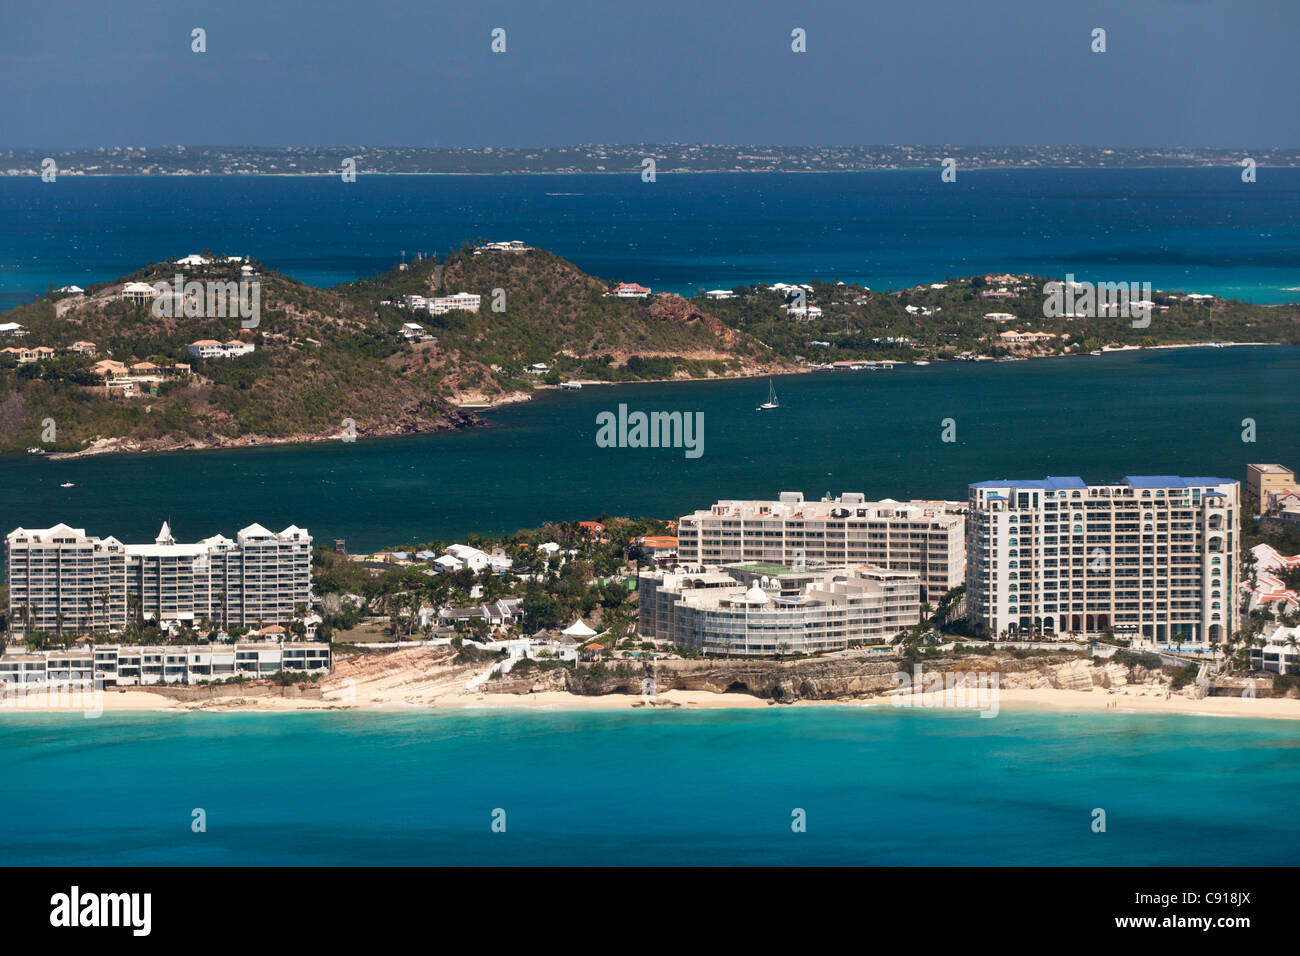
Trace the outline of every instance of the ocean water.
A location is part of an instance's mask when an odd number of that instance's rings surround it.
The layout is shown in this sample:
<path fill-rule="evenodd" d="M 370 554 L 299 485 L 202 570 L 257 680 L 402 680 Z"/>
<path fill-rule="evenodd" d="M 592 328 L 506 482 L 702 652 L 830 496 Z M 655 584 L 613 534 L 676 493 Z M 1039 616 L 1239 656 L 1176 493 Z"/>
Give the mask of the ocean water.
<path fill-rule="evenodd" d="M 329 285 L 383 272 L 405 252 L 442 253 L 474 238 L 517 239 L 555 251 L 592 274 L 679 292 L 764 281 L 840 280 L 861 282 L 877 290 L 996 270 L 1074 276 L 1095 281 L 1150 281 L 1158 288 L 1218 293 L 1263 303 L 1300 301 L 1300 169 L 1260 169 L 1257 183 L 1243 184 L 1238 169 L 1065 170 L 1061 169 L 962 171 L 954 183 L 942 183 L 936 169 L 832 174 L 663 174 L 651 185 L 636 176 L 362 176 L 352 185 L 333 177 L 63 177 L 51 185 L 32 177 L 0 177 L 0 310 L 62 285 L 110 280 L 152 262 L 210 248 L 223 254 L 252 255 L 310 284 Z"/>
<path fill-rule="evenodd" d="M 767 397 L 766 380 L 630 384 L 545 392 L 530 402 L 491 411 L 489 428 L 425 436 L 197 452 L 108 456 L 53 463 L 35 456 L 0 457 L 0 529 L 66 524 L 129 541 L 152 540 L 165 519 L 183 541 L 234 531 L 255 520 L 277 529 L 293 524 L 308 528 L 320 543 L 343 537 L 354 552 L 479 533 L 507 533 L 553 520 L 581 520 L 604 514 L 673 518 L 723 498 L 764 498 L 791 489 L 813 496 L 859 490 L 873 497 L 965 499 L 970 481 L 1076 474 L 1097 482 L 1134 474 L 1215 475 L 1244 481 L 1247 462 L 1300 460 L 1295 383 L 1300 379 L 1300 347 L 1244 347 L 1144 351 L 1009 363 L 950 363 L 877 372 L 825 372 L 777 378 L 781 411 L 757 415 L 753 408 Z M 682 449 L 598 448 L 595 416 L 621 404 L 632 410 L 698 412 L 703 415 L 703 455 L 691 460 Z M 956 420 L 956 443 L 941 442 L 943 419 Z M 1255 420 L 1256 442 L 1241 441 L 1245 418 Z"/>
<path fill-rule="evenodd" d="M 1156 715 L 1003 712 L 992 720 L 965 713 L 828 707 L 728 711 L 601 713 L 244 714 L 0 716 L 0 797 L 9 821 L 0 831 L 0 860 L 7 865 L 405 865 L 575 864 L 1085 865 L 1295 865 L 1300 859 L 1300 818 L 1293 812 L 1300 781 L 1300 743 L 1294 722 Z M 793 810 L 806 811 L 807 832 L 792 832 Z M 206 812 L 206 833 L 190 829 L 195 808 Z M 1106 811 L 1106 833 L 1091 830 L 1096 808 Z M 505 811 L 505 833 L 490 829 L 497 809 Z"/>

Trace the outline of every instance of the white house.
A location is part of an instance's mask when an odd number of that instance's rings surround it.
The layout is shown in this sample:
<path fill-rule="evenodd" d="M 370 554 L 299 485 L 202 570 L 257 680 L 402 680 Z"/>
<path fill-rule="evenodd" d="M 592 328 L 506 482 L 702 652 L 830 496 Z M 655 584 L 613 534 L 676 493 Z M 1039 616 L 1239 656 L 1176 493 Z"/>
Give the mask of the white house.
<path fill-rule="evenodd" d="M 21 338 L 27 336 L 27 330 L 19 324 L 14 322 L 8 322 L 4 323 L 0 323 L 0 334 Z"/>
<path fill-rule="evenodd" d="M 214 340 L 199 340 L 189 345 L 188 350 L 192 356 L 205 359 L 218 358 L 232 358 L 254 352 L 255 348 L 254 344 L 233 340 L 224 343 Z"/>
<path fill-rule="evenodd" d="M 146 283 L 133 281 L 124 284 L 120 293 L 120 297 L 136 304 L 143 304 L 151 301 L 159 294 L 158 290 Z"/>

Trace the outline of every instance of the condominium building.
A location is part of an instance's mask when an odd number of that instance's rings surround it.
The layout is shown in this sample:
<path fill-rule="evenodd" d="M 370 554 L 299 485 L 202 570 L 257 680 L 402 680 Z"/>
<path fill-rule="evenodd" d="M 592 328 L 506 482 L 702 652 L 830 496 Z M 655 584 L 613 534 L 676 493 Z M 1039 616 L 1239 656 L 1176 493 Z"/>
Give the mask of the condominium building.
<path fill-rule="evenodd" d="M 1236 629 L 1234 597 L 1238 576 L 1240 489 L 1237 481 L 1215 477 L 1131 476 L 1115 483 L 1090 485 L 1078 477 L 1051 477 L 1040 480 L 991 480 L 970 485 L 967 555 L 967 617 L 997 637 L 1025 635 L 1101 634 L 1107 630 L 1160 643 L 1202 644 L 1223 640 Z"/>
<path fill-rule="evenodd" d="M 241 676 L 252 679 L 265 678 L 282 671 L 327 672 L 331 669 L 330 645 L 323 643 L 263 643 L 217 644 L 186 646 L 141 646 L 89 645 L 79 650 L 30 653 L 8 651 L 0 657 L 0 684 L 36 689 L 45 684 L 78 684 L 104 687 L 151 685 L 169 683 L 192 684 Z"/>
<path fill-rule="evenodd" d="M 949 590 L 965 582 L 964 502 L 938 501 L 867 501 L 861 492 L 806 502 L 801 492 L 782 492 L 776 501 L 721 500 L 711 507 L 680 518 L 678 526 L 678 555 L 682 564 L 718 564 L 753 561 L 810 567 L 866 565 L 918 574 L 922 600 L 934 602 Z"/>
<path fill-rule="evenodd" d="M 1264 515 L 1269 511 L 1275 495 L 1280 492 L 1285 493 L 1297 488 L 1293 470 L 1278 464 L 1247 464 L 1247 490 L 1256 501 L 1257 515 Z"/>
<path fill-rule="evenodd" d="M 127 545 L 113 537 L 99 538 L 63 524 L 45 529 L 16 529 L 7 536 L 8 615 L 15 635 L 22 638 L 35 631 L 58 633 L 121 630 L 130 616 L 164 626 L 192 624 L 206 618 L 218 624 L 247 626 L 291 621 L 298 606 L 307 606 L 310 599 L 311 538 L 306 530 L 291 526 L 276 534 L 255 523 L 238 532 L 234 541 L 219 534 L 192 544 L 177 544 L 166 522 L 153 544 Z"/>
<path fill-rule="evenodd" d="M 643 571 L 639 576 L 639 633 L 643 638 L 668 641 L 707 654 L 745 656 L 832 651 L 862 644 L 883 644 L 921 619 L 918 575 L 866 567 L 806 571 L 762 565 L 737 565 L 724 568 L 683 567 L 670 571 Z"/>

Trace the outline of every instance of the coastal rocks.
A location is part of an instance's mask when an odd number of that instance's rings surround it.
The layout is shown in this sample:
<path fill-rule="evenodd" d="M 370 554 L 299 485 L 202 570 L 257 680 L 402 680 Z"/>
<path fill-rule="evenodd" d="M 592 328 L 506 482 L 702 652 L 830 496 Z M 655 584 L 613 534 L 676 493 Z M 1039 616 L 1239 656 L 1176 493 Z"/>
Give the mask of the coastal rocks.
<path fill-rule="evenodd" d="M 1091 691 L 1094 686 L 1093 673 L 1094 669 L 1088 661 L 1080 660 L 1057 666 L 1053 670 L 1051 680 L 1052 686 L 1056 689 L 1079 691 Z"/>

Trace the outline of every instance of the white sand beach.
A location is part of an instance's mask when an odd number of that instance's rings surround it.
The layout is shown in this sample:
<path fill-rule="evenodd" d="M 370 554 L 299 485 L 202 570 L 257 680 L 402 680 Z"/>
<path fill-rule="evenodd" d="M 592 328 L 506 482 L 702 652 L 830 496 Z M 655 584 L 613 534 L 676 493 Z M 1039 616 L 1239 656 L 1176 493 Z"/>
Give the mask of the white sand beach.
<path fill-rule="evenodd" d="M 5 713 L 60 712 L 286 712 L 326 711 L 511 710 L 573 711 L 747 709 L 788 706 L 906 707 L 916 709 L 956 709 L 991 713 L 1028 709 L 1063 712 L 1168 713 L 1188 715 L 1300 720 L 1300 699 L 1222 697 L 1188 698 L 1152 687 L 1127 687 L 1110 692 L 1049 689 L 986 689 L 962 699 L 947 690 L 898 698 L 887 696 L 780 704 L 748 694 L 673 689 L 659 694 L 650 706 L 638 695 L 620 694 L 585 696 L 555 690 L 521 695 L 467 691 L 460 679 L 437 686 L 388 688 L 327 687 L 322 697 L 218 696 L 202 700 L 178 700 L 162 692 L 138 689 L 108 690 L 88 700 L 33 697 L 0 701 L 0 721 Z"/>

